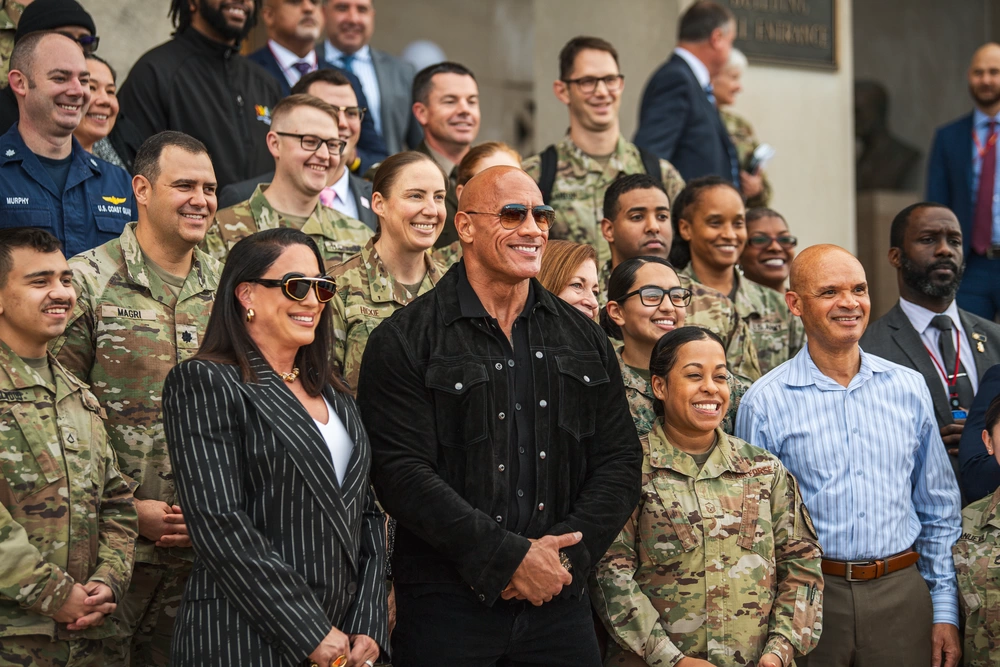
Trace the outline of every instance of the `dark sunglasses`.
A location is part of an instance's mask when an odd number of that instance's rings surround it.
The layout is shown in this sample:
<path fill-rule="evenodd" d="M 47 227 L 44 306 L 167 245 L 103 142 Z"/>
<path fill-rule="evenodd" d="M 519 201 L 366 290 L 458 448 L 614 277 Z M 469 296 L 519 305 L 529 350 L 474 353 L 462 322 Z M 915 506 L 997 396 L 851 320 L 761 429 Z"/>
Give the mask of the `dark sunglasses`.
<path fill-rule="evenodd" d="M 307 297 L 311 287 L 315 288 L 317 300 L 321 303 L 328 303 L 336 294 L 336 283 L 325 277 L 308 277 L 300 273 L 294 272 L 285 274 L 281 279 L 265 279 L 261 278 L 245 281 L 251 283 L 260 284 L 266 287 L 280 287 L 287 298 L 297 301 L 302 301 Z"/>
<path fill-rule="evenodd" d="M 639 295 L 643 305 L 648 307 L 659 306 L 662 302 L 665 296 L 669 295 L 670 300 L 673 305 L 677 307 L 686 307 L 690 304 L 692 296 L 691 290 L 683 287 L 674 287 L 666 290 L 660 287 L 651 285 L 647 285 L 640 288 L 627 294 L 621 298 L 615 300 L 619 305 L 632 296 Z"/>
<path fill-rule="evenodd" d="M 796 247 L 798 242 L 797 237 L 790 235 L 780 235 L 776 237 L 767 235 L 758 235 L 749 236 L 748 241 L 749 245 L 756 248 L 762 248 L 770 245 L 776 240 L 781 247 L 788 249 Z"/>
<path fill-rule="evenodd" d="M 85 54 L 89 55 L 94 53 L 98 48 L 100 40 L 99 36 L 83 35 L 77 38 L 70 33 L 59 33 L 70 38 L 80 44 Z"/>
<path fill-rule="evenodd" d="M 541 231 L 547 231 L 555 221 L 555 212 L 553 208 L 546 205 L 530 207 L 520 204 L 507 204 L 502 207 L 498 213 L 488 212 L 464 211 L 468 214 L 475 215 L 488 215 L 499 217 L 501 226 L 505 229 L 510 230 L 517 229 L 526 219 L 530 212 L 536 224 Z"/>

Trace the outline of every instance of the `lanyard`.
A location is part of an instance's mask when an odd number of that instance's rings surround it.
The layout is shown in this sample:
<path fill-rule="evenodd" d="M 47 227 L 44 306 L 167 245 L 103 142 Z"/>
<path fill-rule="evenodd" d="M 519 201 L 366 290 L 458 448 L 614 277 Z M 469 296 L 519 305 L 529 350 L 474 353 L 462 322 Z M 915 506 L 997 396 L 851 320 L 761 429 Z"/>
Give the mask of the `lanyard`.
<path fill-rule="evenodd" d="M 972 133 L 975 146 L 980 160 L 985 156 L 986 152 L 996 144 L 997 140 L 997 133 L 995 129 L 991 133 L 987 140 L 986 146 L 984 148 L 979 139 L 975 127 Z"/>
<path fill-rule="evenodd" d="M 949 399 L 952 409 L 960 409 L 960 403 L 957 390 L 957 380 L 961 362 L 960 361 L 961 352 L 960 341 L 960 333 L 957 327 L 955 329 L 955 343 L 956 355 L 955 366 L 953 374 L 949 377 L 944 368 L 942 363 L 939 363 L 937 359 L 929 348 L 925 344 L 924 346 L 936 368 L 940 372 L 944 379 L 948 388 L 949 395 Z"/>

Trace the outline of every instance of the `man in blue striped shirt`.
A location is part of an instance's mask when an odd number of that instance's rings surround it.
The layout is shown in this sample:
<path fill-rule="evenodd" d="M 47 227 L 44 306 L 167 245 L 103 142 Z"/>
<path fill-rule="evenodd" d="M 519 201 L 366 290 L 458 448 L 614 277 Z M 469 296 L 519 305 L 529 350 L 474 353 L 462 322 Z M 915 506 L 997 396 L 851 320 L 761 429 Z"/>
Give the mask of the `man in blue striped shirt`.
<path fill-rule="evenodd" d="M 812 513 L 824 552 L 825 598 L 822 637 L 815 651 L 795 664 L 808 667 L 844 667 L 848 665 L 909 665 L 955 667 L 960 656 L 957 591 L 951 548 L 960 535 L 960 495 L 940 437 L 926 384 L 919 373 L 863 352 L 858 344 L 869 319 L 870 302 L 864 269 L 854 257 L 839 247 L 823 244 L 805 249 L 793 263 L 787 302 L 791 311 L 802 319 L 809 342 L 795 357 L 773 370 L 752 386 L 740 403 L 736 435 L 775 454 L 799 480 L 802 497 Z"/>

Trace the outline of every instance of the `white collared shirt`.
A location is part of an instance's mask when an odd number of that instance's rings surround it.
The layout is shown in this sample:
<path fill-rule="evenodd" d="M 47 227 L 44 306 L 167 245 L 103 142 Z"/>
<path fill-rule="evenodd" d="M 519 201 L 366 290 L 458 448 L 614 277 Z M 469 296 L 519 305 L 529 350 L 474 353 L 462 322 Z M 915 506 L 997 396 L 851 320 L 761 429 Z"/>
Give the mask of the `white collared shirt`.
<path fill-rule="evenodd" d="M 901 298 L 900 306 L 906 316 L 920 336 L 923 343 L 931 352 L 937 363 L 944 367 L 943 360 L 939 347 L 939 337 L 942 332 L 931 324 L 932 319 L 939 314 Z M 954 300 L 943 314 L 947 315 L 952 321 L 955 328 L 959 333 L 959 351 L 960 361 L 968 376 L 974 392 L 978 392 L 978 376 L 975 358 L 966 333 L 960 319 L 956 302 Z M 945 379 L 938 371 L 938 377 L 947 395 L 949 390 Z M 953 372 L 954 368 L 945 369 L 949 375 Z"/>
<path fill-rule="evenodd" d="M 361 83 L 363 91 L 367 99 L 368 111 L 372 118 L 377 132 L 382 136 L 381 102 L 380 89 L 373 62 L 370 47 L 366 45 L 353 54 L 354 58 L 351 64 L 351 71 L 357 76 Z M 332 64 L 344 68 L 341 58 L 345 55 L 339 50 L 327 39 L 325 43 L 326 56 Z"/>
<path fill-rule="evenodd" d="M 673 52 L 681 57 L 687 63 L 694 73 L 700 86 L 704 89 L 711 84 L 711 76 L 707 67 L 699 58 L 689 51 L 681 47 L 676 47 Z"/>
<path fill-rule="evenodd" d="M 349 170 L 345 169 L 340 179 L 326 189 L 332 191 L 335 196 L 333 200 L 332 208 L 354 219 L 359 219 L 359 214 L 357 202 L 350 190 L 350 185 Z"/>
<path fill-rule="evenodd" d="M 315 71 L 318 67 L 315 49 L 311 50 L 305 57 L 300 57 L 273 40 L 269 40 L 268 45 L 284 75 L 289 86 L 294 86 L 303 75 L 293 65 L 298 62 L 304 61 L 310 64 L 310 72 Z"/>

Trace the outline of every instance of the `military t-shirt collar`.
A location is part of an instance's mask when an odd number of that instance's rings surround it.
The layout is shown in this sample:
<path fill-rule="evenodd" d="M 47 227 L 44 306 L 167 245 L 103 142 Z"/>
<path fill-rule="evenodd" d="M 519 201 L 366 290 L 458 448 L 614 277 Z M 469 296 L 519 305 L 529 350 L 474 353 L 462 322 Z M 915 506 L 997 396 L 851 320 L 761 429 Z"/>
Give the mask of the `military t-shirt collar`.
<path fill-rule="evenodd" d="M 717 477 L 726 472 L 745 473 L 753 467 L 751 463 L 737 453 L 728 435 L 720 428 L 716 429 L 716 445 L 715 450 L 700 470 L 692 457 L 670 444 L 663 429 L 663 419 L 658 417 L 649 436 L 649 461 L 652 468 L 670 469 L 692 478 L 704 477 L 708 478 Z"/>
<path fill-rule="evenodd" d="M 406 306 L 418 294 L 412 294 L 407 299 L 407 289 L 389 273 L 375 247 L 375 238 L 369 240 L 361 250 L 361 262 L 367 273 L 372 301 L 378 303 L 395 302 Z M 429 251 L 425 253 L 424 259 L 426 272 L 421 284 L 428 279 L 435 286 L 442 275 L 431 258 Z"/>
<path fill-rule="evenodd" d="M 156 274 L 153 268 L 146 264 L 145 256 L 134 233 L 138 222 L 131 222 L 126 224 L 120 237 L 120 244 L 129 280 L 148 289 L 152 290 L 151 276 Z M 214 290 L 216 286 L 207 283 L 199 249 L 195 248 L 193 261 L 188 280 L 193 273 L 199 285 L 199 291 Z M 160 280 L 158 275 L 156 280 Z"/>
<path fill-rule="evenodd" d="M 10 394 L 17 394 L 19 390 L 25 390 L 37 387 L 41 387 L 51 391 L 52 387 L 47 385 L 43 379 L 20 357 L 4 342 L 0 340 L 0 366 L 10 379 Z M 55 377 L 55 392 L 57 401 L 83 387 L 83 383 L 66 371 L 52 355 L 48 354 L 49 363 Z M 22 396 L 18 401 L 28 399 Z"/>
<path fill-rule="evenodd" d="M 622 352 L 624 348 L 624 343 L 619 343 L 612 345 L 620 366 L 622 370 L 623 382 L 626 387 L 633 389 L 651 400 L 655 400 L 652 390 L 651 383 L 642 377 L 630 366 L 625 363 L 622 357 Z"/>

